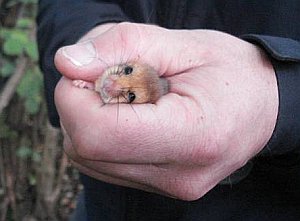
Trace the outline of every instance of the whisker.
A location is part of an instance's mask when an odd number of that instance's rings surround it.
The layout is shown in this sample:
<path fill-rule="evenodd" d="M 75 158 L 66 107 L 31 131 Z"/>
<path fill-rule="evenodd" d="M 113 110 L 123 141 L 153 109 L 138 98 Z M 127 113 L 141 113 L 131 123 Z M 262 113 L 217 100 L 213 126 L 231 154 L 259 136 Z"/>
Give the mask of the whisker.
<path fill-rule="evenodd" d="M 116 97 L 113 97 L 109 98 L 110 99 L 106 102 L 109 103 L 111 102 L 113 98 L 114 98 Z"/>
<path fill-rule="evenodd" d="M 130 106 L 132 110 L 133 110 L 137 117 L 140 122 L 140 119 L 132 104 L 130 102 L 129 104 Z"/>
<path fill-rule="evenodd" d="M 121 75 L 122 71 L 122 69 L 121 65 L 118 65 L 117 73 L 115 74 L 120 75 Z"/>
<path fill-rule="evenodd" d="M 130 103 L 129 102 L 125 95 L 123 94 L 125 93 L 121 93 L 121 95 L 128 103 L 133 111 L 136 115 L 139 121 L 140 121 L 140 119 L 132 104 Z"/>
<path fill-rule="evenodd" d="M 120 105 L 119 100 L 119 95 L 117 98 L 117 124 L 118 126 L 119 118 L 119 103 Z"/>
<path fill-rule="evenodd" d="M 91 58 L 96 59 L 102 62 L 106 65 L 106 68 L 110 67 L 109 66 L 107 62 L 106 62 L 102 59 L 97 56 L 92 56 L 94 57 L 88 57 Z"/>
<path fill-rule="evenodd" d="M 114 58 L 113 65 L 114 67 L 117 63 L 116 62 L 117 56 L 116 52 L 115 41 L 113 44 L 113 51 L 115 55 Z"/>
<path fill-rule="evenodd" d="M 124 48 L 125 48 L 122 44 L 121 50 L 121 54 L 120 59 L 121 57 L 120 62 L 122 64 L 123 64 L 123 60 L 125 55 L 125 51 Z"/>
<path fill-rule="evenodd" d="M 125 62 L 125 64 L 128 64 L 130 62 L 128 61 L 132 59 L 131 58 L 135 51 L 137 50 L 135 46 L 135 49 L 131 51 L 129 55 L 128 56 L 128 57 Z"/>
<path fill-rule="evenodd" d="M 147 24 L 149 24 L 152 17 L 154 13 L 155 9 L 155 7 L 152 7 L 151 13 L 150 11 L 148 18 L 145 20 L 146 25 Z M 150 0 L 150 2 L 151 2 L 151 1 Z"/>
<path fill-rule="evenodd" d="M 126 97 L 124 93 L 126 92 L 122 91 L 119 91 L 122 92 L 120 94 L 129 104 L 129 101 L 127 97 Z"/>

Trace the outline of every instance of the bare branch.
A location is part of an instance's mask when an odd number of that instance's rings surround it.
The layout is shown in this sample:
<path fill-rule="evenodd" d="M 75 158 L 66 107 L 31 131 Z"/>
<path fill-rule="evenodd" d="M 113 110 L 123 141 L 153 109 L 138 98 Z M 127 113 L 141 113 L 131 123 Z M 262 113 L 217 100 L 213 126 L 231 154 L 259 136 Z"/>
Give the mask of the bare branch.
<path fill-rule="evenodd" d="M 1 204 L 0 211 L 1 212 L 0 221 L 4 221 L 6 220 L 7 212 L 9 204 L 9 198 L 7 197 L 6 196 Z"/>
<path fill-rule="evenodd" d="M 65 173 L 66 169 L 68 165 L 68 159 L 65 153 L 63 153 L 58 173 L 57 180 L 55 188 L 53 192 L 53 201 L 57 201 L 62 188 L 63 182 L 63 177 Z"/>
<path fill-rule="evenodd" d="M 14 73 L 10 78 L 3 89 L 1 94 L 0 95 L 0 114 L 2 113 L 4 109 L 9 103 L 13 96 L 20 81 L 21 80 L 27 66 L 28 60 L 28 58 L 24 56 L 22 56 L 16 61 L 17 65 L 16 69 Z"/>
<path fill-rule="evenodd" d="M 6 173 L 6 182 L 7 180 L 6 187 L 7 189 L 9 202 L 12 210 L 12 215 L 15 221 L 16 219 L 17 221 L 17 210 L 16 197 L 14 189 L 15 185 L 14 186 L 15 180 L 15 175 L 11 170 L 11 168 L 7 168 Z"/>
<path fill-rule="evenodd" d="M 5 183 L 5 178 L 4 173 L 5 169 L 4 164 L 4 157 L 3 152 L 1 147 L 0 150 L 0 191 L 6 192 L 5 191 L 6 186 Z"/>

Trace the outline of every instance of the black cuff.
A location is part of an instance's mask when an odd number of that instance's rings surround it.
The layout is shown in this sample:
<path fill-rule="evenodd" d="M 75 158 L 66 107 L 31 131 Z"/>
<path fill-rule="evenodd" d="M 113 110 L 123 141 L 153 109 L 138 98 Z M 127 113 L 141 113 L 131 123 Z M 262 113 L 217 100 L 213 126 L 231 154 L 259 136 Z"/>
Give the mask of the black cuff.
<path fill-rule="evenodd" d="M 246 35 L 242 37 L 243 39 L 260 46 L 266 51 L 269 56 L 275 70 L 278 85 L 279 95 L 279 111 L 276 126 L 271 138 L 265 148 L 261 151 L 260 155 L 265 155 L 282 154 L 290 152 L 299 151 L 300 149 L 300 43 L 291 39 L 257 35 Z"/>

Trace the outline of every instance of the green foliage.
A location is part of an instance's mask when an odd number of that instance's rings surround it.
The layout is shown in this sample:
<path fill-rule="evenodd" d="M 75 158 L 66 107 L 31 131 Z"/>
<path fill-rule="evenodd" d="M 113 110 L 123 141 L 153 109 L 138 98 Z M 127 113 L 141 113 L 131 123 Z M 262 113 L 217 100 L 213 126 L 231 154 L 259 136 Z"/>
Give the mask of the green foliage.
<path fill-rule="evenodd" d="M 36 43 L 33 41 L 29 41 L 27 45 L 26 45 L 24 49 L 25 49 L 26 54 L 34 61 L 37 61 L 38 59 L 38 51 Z"/>
<path fill-rule="evenodd" d="M 0 32 L 0 41 L 2 44 L 0 49 L 2 54 L 1 58 L 2 62 L 0 65 L 0 77 L 9 77 L 13 74 L 15 70 L 17 58 L 25 55 L 29 58 L 27 63 L 28 68 L 25 73 L 17 89 L 17 94 L 23 99 L 26 112 L 31 115 L 37 114 L 40 108 L 40 105 L 42 101 L 42 76 L 39 70 L 37 62 L 38 60 L 38 51 L 36 41 L 32 38 L 35 22 L 35 10 L 30 10 L 36 8 L 37 0 L 11 0 L 7 2 L 6 7 L 11 8 L 17 4 L 21 4 L 26 7 L 26 14 L 24 11 L 24 17 L 17 18 L 14 27 L 1 27 Z"/>
<path fill-rule="evenodd" d="M 1 78 L 11 77 L 14 73 L 20 57 L 27 56 L 26 70 L 23 74 L 22 79 L 17 87 L 16 94 L 22 99 L 16 99 L 17 102 L 21 102 L 25 109 L 24 118 L 19 122 L 13 122 L 17 124 L 26 125 L 24 128 L 32 128 L 31 121 L 40 110 L 41 104 L 43 100 L 42 85 L 43 79 L 37 64 L 38 58 L 38 52 L 36 43 L 34 37 L 35 21 L 35 17 L 38 0 L 11 0 L 6 1 L 5 8 L 15 12 L 22 8 L 22 13 L 15 13 L 18 15 L 22 15 L 24 17 L 16 18 L 13 23 L 10 21 L 14 19 L 9 19 L 9 24 L 0 27 L 0 81 L 5 82 L 9 82 Z M 0 114 L 0 141 L 4 140 L 8 143 L 20 139 L 20 134 L 22 134 L 19 146 L 14 154 L 17 156 L 18 160 L 28 160 L 32 163 L 41 163 L 41 154 L 35 150 L 36 148 L 34 142 L 30 139 L 32 132 L 25 132 L 17 129 L 13 130 L 6 118 L 10 113 L 5 111 Z M 37 181 L 35 170 L 29 170 L 26 177 L 31 185 L 36 185 Z M 16 106 L 21 107 L 20 110 L 24 110 L 22 106 L 18 104 Z M 14 220 L 9 218 L 11 215 L 7 215 L 8 220 Z"/>
<path fill-rule="evenodd" d="M 25 100 L 25 105 L 26 111 L 30 114 L 36 114 L 39 110 L 42 99 L 42 76 L 37 66 L 32 69 L 28 69 L 19 85 L 17 89 L 17 94 Z"/>
<path fill-rule="evenodd" d="M 16 154 L 20 159 L 25 160 L 29 159 L 35 162 L 39 162 L 41 161 L 41 157 L 39 153 L 35 151 L 31 148 L 27 146 L 22 146 L 18 148 Z M 36 175 L 32 173 L 29 173 L 27 177 L 30 184 L 32 186 L 36 185 Z"/>
<path fill-rule="evenodd" d="M 7 60 L 3 63 L 5 64 L 0 68 L 0 76 L 3 77 L 8 77 L 14 72 L 15 68 L 12 62 L 11 62 Z"/>
<path fill-rule="evenodd" d="M 5 39 L 9 38 L 10 34 L 10 30 L 7 28 L 1 28 L 0 31 L 0 38 Z"/>
<path fill-rule="evenodd" d="M 29 31 L 23 30 L 23 28 L 29 28 L 25 26 L 32 24 L 32 20 L 28 19 L 23 20 L 19 23 L 18 21 L 15 28 L 3 28 L 0 32 L 0 36 L 4 41 L 3 47 L 2 49 L 4 54 L 8 56 L 18 56 L 24 53 L 28 56 L 34 61 L 38 61 L 38 52 L 36 44 L 34 41 L 30 40 L 29 35 Z"/>
<path fill-rule="evenodd" d="M 30 159 L 34 161 L 35 162 L 40 162 L 41 160 L 41 155 L 37 152 L 35 151 L 31 148 L 27 146 L 22 146 L 18 148 L 17 152 L 17 156 L 22 159 Z"/>
<path fill-rule="evenodd" d="M 40 162 L 41 160 L 41 154 L 35 151 L 36 152 L 33 152 L 32 156 L 32 160 L 35 162 Z"/>
<path fill-rule="evenodd" d="M 29 174 L 29 178 L 28 176 L 29 180 L 29 182 L 31 186 L 35 186 L 37 182 L 36 175 L 32 174 Z"/>
<path fill-rule="evenodd" d="M 28 18 L 22 18 L 18 20 L 16 24 L 16 27 L 19 28 L 26 28 L 24 29 L 29 28 L 33 25 L 33 23 L 32 19 Z"/>
<path fill-rule="evenodd" d="M 23 52 L 23 48 L 26 43 L 26 40 L 21 38 L 23 36 L 19 35 L 12 35 L 10 39 L 9 37 L 4 43 L 3 48 L 3 52 L 7 55 L 11 55 L 11 56 L 15 55 L 19 55 Z"/>
<path fill-rule="evenodd" d="M 38 61 L 38 52 L 37 47 L 35 41 L 31 40 L 30 32 L 34 24 L 34 17 L 35 9 L 32 13 L 27 15 L 27 17 L 19 18 L 16 22 L 15 26 L 10 28 L 4 27 L 0 29 L 0 38 L 3 40 L 2 51 L 5 55 L 10 56 L 18 56 L 24 53 L 26 55 L 30 57 L 34 61 Z M 28 5 L 37 4 L 37 0 L 10 0 L 6 5 L 6 7 L 10 8 L 20 3 L 24 5 Z"/>
<path fill-rule="evenodd" d="M 56 220 L 56 214 L 63 214 L 58 217 L 66 217 L 67 211 L 59 212 L 63 209 L 59 206 L 54 205 L 61 200 L 56 198 L 49 206 L 40 203 L 47 201 L 47 194 L 39 194 L 53 189 L 65 183 L 56 183 L 55 178 L 61 176 L 61 173 L 65 168 L 64 162 L 57 161 L 61 156 L 61 149 L 54 150 L 52 142 L 60 146 L 61 138 L 57 131 L 55 132 L 45 125 L 47 114 L 46 116 L 44 105 L 42 84 L 43 80 L 37 63 L 38 59 L 37 46 L 34 39 L 35 31 L 35 18 L 37 6 L 37 0 L 4 0 L 0 5 L 1 18 L 0 31 L 0 93 L 5 95 L 4 101 L 9 101 L 8 105 L 0 114 L 0 147 L 1 157 L 5 160 L 0 162 L 0 204 L 2 199 L 9 199 L 7 202 L 7 213 L 4 207 L 0 213 L 1 220 L 14 221 L 25 219 L 24 214 L 29 217 L 36 220 L 42 220 L 45 216 L 51 220 Z M 10 191 L 6 188 L 1 188 L 9 185 L 14 193 L 15 198 L 10 199 Z M 2 93 L 4 88 L 8 88 L 15 93 L 13 97 L 8 93 Z M 73 177 L 72 180 L 72 189 L 77 190 L 78 180 L 75 184 L 73 189 Z M 50 160 L 47 162 L 42 161 L 44 157 Z M 11 178 L 13 178 L 13 185 L 11 185 Z M 54 141 L 48 142 L 53 137 Z M 42 163 L 46 167 L 41 167 Z M 10 78 L 15 81 L 10 81 Z M 18 80 L 19 85 L 16 84 Z"/>
<path fill-rule="evenodd" d="M 33 151 L 32 150 L 32 149 L 26 146 L 22 146 L 18 148 L 17 152 L 17 156 L 23 159 L 27 159 L 31 157 Z"/>

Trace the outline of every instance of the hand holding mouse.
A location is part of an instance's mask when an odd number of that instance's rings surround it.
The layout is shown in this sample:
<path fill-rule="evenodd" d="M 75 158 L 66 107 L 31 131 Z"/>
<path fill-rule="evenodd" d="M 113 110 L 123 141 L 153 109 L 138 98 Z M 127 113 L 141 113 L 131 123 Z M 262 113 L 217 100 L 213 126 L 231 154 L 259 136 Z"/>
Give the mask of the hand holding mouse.
<path fill-rule="evenodd" d="M 278 109 L 278 92 L 276 78 L 273 68 L 265 54 L 256 46 L 224 33 L 205 30 L 170 30 L 151 25 L 122 23 L 115 25 L 97 27 L 85 36 L 78 44 L 62 48 L 56 53 L 55 61 L 57 68 L 65 77 L 61 79 L 56 88 L 55 99 L 64 133 L 64 147 L 74 166 L 84 173 L 103 181 L 153 192 L 185 200 L 198 199 L 231 173 L 241 167 L 264 147 L 270 138 L 275 127 Z M 161 76 L 169 80 L 169 93 L 163 96 L 154 104 L 103 104 L 98 94 L 90 90 L 84 90 L 74 86 L 71 80 L 80 79 L 90 82 L 95 81 L 108 67 L 126 61 L 136 61 L 150 65 Z"/>

